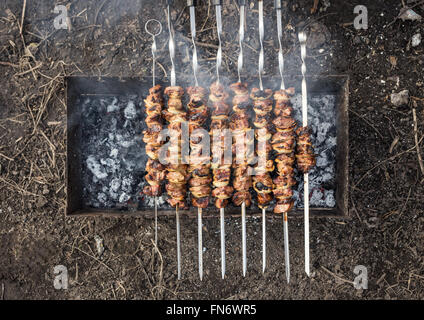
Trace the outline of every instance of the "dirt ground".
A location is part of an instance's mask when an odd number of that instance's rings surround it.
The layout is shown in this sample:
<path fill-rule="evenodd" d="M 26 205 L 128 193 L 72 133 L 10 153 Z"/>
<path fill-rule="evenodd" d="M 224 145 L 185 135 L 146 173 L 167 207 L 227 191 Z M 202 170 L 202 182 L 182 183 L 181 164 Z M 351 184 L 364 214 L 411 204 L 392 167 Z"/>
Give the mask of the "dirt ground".
<path fill-rule="evenodd" d="M 153 222 L 142 218 L 65 218 L 66 105 L 65 100 L 65 76 L 78 75 L 142 77 L 150 73 L 151 58 L 150 39 L 143 29 L 148 18 L 159 18 L 166 30 L 165 1 L 95 0 L 65 1 L 28 1 L 22 23 L 23 0 L 5 0 L 0 5 L 0 217 L 0 299 L 373 299 L 424 299 L 424 194 L 423 189 L 424 173 L 420 167 L 415 138 L 422 150 L 423 125 L 424 83 L 422 74 L 424 62 L 423 42 L 414 48 L 411 44 L 412 35 L 424 32 L 423 22 L 396 19 L 406 0 L 350 1 L 320 0 L 316 13 L 311 13 L 314 0 L 288 1 L 284 22 L 284 48 L 287 74 L 300 74 L 300 58 L 296 32 L 306 27 L 310 38 L 307 61 L 309 74 L 346 74 L 350 76 L 349 133 L 350 219 L 312 219 L 311 224 L 312 276 L 308 279 L 303 270 L 303 219 L 290 219 L 291 284 L 285 282 L 282 227 L 280 219 L 268 224 L 268 268 L 264 276 L 261 271 L 261 225 L 259 220 L 248 219 L 248 275 L 243 279 L 241 272 L 241 227 L 238 219 L 227 219 L 227 280 L 220 280 L 219 227 L 217 220 L 204 221 L 205 277 L 202 282 L 198 280 L 196 220 L 183 220 L 182 225 L 183 249 L 183 280 L 176 280 L 175 220 L 159 220 L 159 254 L 155 253 L 152 243 Z M 197 11 L 197 21 L 200 63 L 205 74 L 213 74 L 217 41 L 213 8 L 203 0 Z M 224 0 L 223 73 L 236 75 L 237 47 L 237 1 Z M 177 34 L 179 72 L 191 73 L 188 51 L 190 47 L 188 11 L 184 7 L 185 1 L 179 1 L 172 12 Z M 266 55 L 265 70 L 267 75 L 278 75 L 275 18 L 272 1 L 265 1 Z M 249 7 L 245 54 L 249 73 L 255 74 L 258 47 L 257 12 Z M 158 37 L 159 77 L 170 67 L 166 31 Z M 53 11 L 57 4 L 68 5 L 71 30 L 56 30 L 53 23 L 58 14 Z M 355 30 L 353 8 L 358 4 L 366 5 L 369 17 L 369 30 Z M 65 265 L 69 272 L 69 289 L 57 291 L 53 285 L 55 265 Z M 369 280 L 368 289 L 358 290 L 352 285 L 356 265 L 367 266 Z M 409 103 L 401 106 L 392 105 L 389 94 L 409 89 Z M 101 257 L 96 250 L 95 236 L 103 238 L 105 250 Z M 424 16 L 424 6 L 418 5 L 412 9 Z M 416 112 L 417 133 L 414 132 L 413 108 Z"/>

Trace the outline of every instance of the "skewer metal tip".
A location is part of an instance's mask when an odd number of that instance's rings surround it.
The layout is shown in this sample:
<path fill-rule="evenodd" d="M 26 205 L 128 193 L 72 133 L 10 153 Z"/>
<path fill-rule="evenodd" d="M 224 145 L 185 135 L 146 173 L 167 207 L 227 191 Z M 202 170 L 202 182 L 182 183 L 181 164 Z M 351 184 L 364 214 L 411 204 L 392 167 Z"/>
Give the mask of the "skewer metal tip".
<path fill-rule="evenodd" d="M 309 278 L 310 276 L 310 241 L 309 220 L 309 177 L 308 173 L 305 173 L 304 176 L 304 219 L 305 247 L 305 271 Z"/>
<path fill-rule="evenodd" d="M 226 266 L 225 261 L 225 223 L 224 212 L 225 214 L 224 208 L 220 208 L 220 219 L 221 239 L 221 271 L 222 279 L 226 278 L 225 277 Z"/>
<path fill-rule="evenodd" d="M 242 250 L 243 276 L 244 278 L 246 275 L 247 267 L 247 263 L 246 244 L 246 217 L 245 204 L 243 201 L 242 206 Z"/>
<path fill-rule="evenodd" d="M 156 195 L 154 199 L 155 205 L 155 244 L 157 247 L 158 241 L 158 222 L 157 205 L 157 198 Z"/>
<path fill-rule="evenodd" d="M 178 209 L 178 204 L 176 207 L 176 219 L 177 237 L 177 272 L 178 280 L 182 279 L 181 278 L 181 256 L 180 237 L 180 225 Z"/>
<path fill-rule="evenodd" d="M 299 41 L 301 44 L 305 44 L 307 39 L 306 33 L 304 31 L 300 31 L 298 35 Z"/>
<path fill-rule="evenodd" d="M 266 265 L 266 210 L 264 207 L 262 210 L 262 241 L 262 266 L 263 264 L 262 272 L 265 273 Z"/>
<path fill-rule="evenodd" d="M 202 231 L 202 208 L 198 208 L 198 261 L 199 275 L 201 282 L 203 278 L 203 250 Z"/>
<path fill-rule="evenodd" d="M 283 216 L 284 245 L 285 257 L 285 268 L 287 283 L 291 282 L 290 281 L 290 266 L 289 247 L 288 228 L 288 221 L 287 212 L 285 212 Z"/>

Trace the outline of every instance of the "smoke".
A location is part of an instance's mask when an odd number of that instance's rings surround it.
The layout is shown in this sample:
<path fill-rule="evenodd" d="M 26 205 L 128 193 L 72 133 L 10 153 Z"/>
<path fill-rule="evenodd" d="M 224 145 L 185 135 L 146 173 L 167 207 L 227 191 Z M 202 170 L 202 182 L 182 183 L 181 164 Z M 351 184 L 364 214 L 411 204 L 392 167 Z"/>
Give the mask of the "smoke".
<path fill-rule="evenodd" d="M 141 102 L 143 96 L 117 96 L 95 97 L 77 102 L 84 112 L 80 115 L 84 120 L 83 126 L 84 136 L 82 155 L 84 194 L 86 205 L 96 207 L 126 207 L 129 200 L 137 202 L 140 208 L 153 207 L 153 201 L 138 195 L 144 185 L 144 167 L 147 160 L 140 134 L 144 126 Z M 140 90 L 144 96 L 152 82 L 149 78 L 151 74 L 151 39 L 145 34 L 144 24 L 148 19 L 155 18 L 162 23 L 163 31 L 157 38 L 157 71 L 158 83 L 169 84 L 170 70 L 171 65 L 168 48 L 168 35 L 164 0 L 152 6 L 152 1 L 131 1 L 107 1 L 97 17 L 97 23 L 101 24 L 101 31 L 108 30 L 112 32 L 123 24 L 124 38 L 118 41 L 135 41 L 134 50 L 118 49 L 128 53 L 128 60 L 136 59 L 136 54 L 143 58 L 138 61 L 144 85 Z M 310 203 L 312 207 L 335 207 L 335 174 L 336 126 L 335 122 L 336 100 L 334 94 L 310 94 L 309 116 L 317 155 L 317 167 L 310 173 L 311 199 Z M 215 61 L 218 42 L 215 27 L 215 16 L 213 8 L 206 5 L 199 5 L 196 10 L 197 16 L 197 46 L 199 69 L 198 77 L 199 85 L 208 88 L 215 79 Z M 177 84 L 186 87 L 194 84 L 192 65 L 192 46 L 190 34 L 188 9 L 184 7 L 186 1 L 176 1 L 171 14 L 175 31 Z M 237 81 L 238 35 L 238 11 L 235 1 L 225 1 L 222 11 L 223 23 L 222 41 L 223 45 L 223 60 L 220 76 L 221 82 L 229 84 Z M 265 3 L 265 35 L 264 86 L 274 90 L 279 88 L 280 82 L 277 53 L 278 47 L 275 12 L 270 1 Z M 250 88 L 258 85 L 259 34 L 258 29 L 258 14 L 249 6 L 247 11 L 244 53 L 244 67 L 241 74 L 242 80 L 249 83 Z M 285 64 L 287 74 L 300 74 L 299 48 L 295 47 L 296 35 L 293 30 L 284 32 Z M 298 207 L 302 204 L 303 183 L 299 183 L 296 188 L 294 198 Z M 293 99 L 297 120 L 300 120 L 301 103 L 299 93 Z M 122 61 L 116 60 L 110 72 L 120 68 Z M 160 208 L 168 208 L 162 196 L 159 201 Z M 300 86 L 286 78 L 286 86 Z M 104 93 L 104 88 L 93 88 L 93 93 Z M 96 41 L 96 34 L 90 32 L 88 39 Z M 71 115 L 71 123 L 79 121 L 79 117 Z M 127 21 L 138 22 L 128 24 Z M 299 182 L 301 177 L 296 175 Z M 251 112 L 251 119 L 255 115 Z"/>

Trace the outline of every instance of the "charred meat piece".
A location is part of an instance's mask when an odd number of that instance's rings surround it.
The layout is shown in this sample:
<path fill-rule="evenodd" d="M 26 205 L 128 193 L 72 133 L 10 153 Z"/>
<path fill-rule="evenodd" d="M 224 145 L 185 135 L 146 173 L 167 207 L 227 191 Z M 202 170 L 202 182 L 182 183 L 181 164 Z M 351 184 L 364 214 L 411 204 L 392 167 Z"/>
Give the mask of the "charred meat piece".
<path fill-rule="evenodd" d="M 224 208 L 228 203 L 228 198 L 230 198 L 233 192 L 233 188 L 229 186 L 231 174 L 231 164 L 226 164 L 224 155 L 225 137 L 225 130 L 229 129 L 228 117 L 230 111 L 230 107 L 227 102 L 229 95 L 224 85 L 215 81 L 210 87 L 210 96 L 209 94 L 210 107 L 212 111 L 210 128 L 211 140 L 212 161 L 213 175 L 213 187 L 212 196 L 215 197 L 215 206 L 218 208 Z"/>
<path fill-rule="evenodd" d="M 294 88 L 274 92 L 274 98 L 276 102 L 274 110 L 275 117 L 273 123 L 277 132 L 273 134 L 271 142 L 273 150 L 277 153 L 276 160 L 278 177 L 273 180 L 273 192 L 274 196 L 277 200 L 277 204 L 274 208 L 274 213 L 279 214 L 287 213 L 292 209 L 294 202 L 292 198 L 293 194 L 292 186 L 294 186 L 296 182 L 294 178 L 294 164 L 295 158 L 294 154 L 296 141 L 295 131 L 297 124 L 292 115 L 293 110 L 290 99 L 294 92 Z"/>
<path fill-rule="evenodd" d="M 272 128 L 271 113 L 273 108 L 272 91 L 269 89 L 261 90 L 257 88 L 252 88 L 250 96 L 253 101 L 254 108 L 253 108 L 256 115 L 253 122 L 256 128 L 258 129 L 255 134 L 257 140 L 256 153 L 258 157 L 258 162 L 254 169 L 255 169 L 255 174 L 253 177 L 253 187 L 257 194 L 258 200 L 258 204 L 260 208 L 267 208 L 272 199 L 272 180 L 270 174 L 274 169 L 274 161 L 270 157 L 272 147 L 269 141 L 272 136 Z"/>
<path fill-rule="evenodd" d="M 145 195 L 153 197 L 160 196 L 162 183 L 166 173 L 164 166 L 160 164 L 158 160 L 159 156 L 159 150 L 162 144 L 160 137 L 160 133 L 163 128 L 161 114 L 164 101 L 162 93 L 162 89 L 160 85 L 157 85 L 149 89 L 149 94 L 144 101 L 146 117 L 145 121 L 146 123 L 147 129 L 143 131 L 143 140 L 146 144 L 146 153 L 149 159 L 146 165 L 146 171 L 145 180 L 149 185 L 144 187 L 143 192 Z"/>
<path fill-rule="evenodd" d="M 168 123 L 168 130 L 170 130 L 172 136 L 171 141 L 177 142 L 169 148 L 166 157 L 168 161 L 166 178 L 168 182 L 166 185 L 166 189 L 169 197 L 167 201 L 172 207 L 176 207 L 182 209 L 186 208 L 187 184 L 189 177 L 188 169 L 187 165 L 182 163 L 183 161 L 181 154 L 183 129 L 183 124 L 187 119 L 187 114 L 183 107 L 182 100 L 184 93 L 184 88 L 177 86 L 173 86 L 165 88 L 165 93 L 168 97 L 167 108 L 162 114 L 165 119 Z"/>
<path fill-rule="evenodd" d="M 234 94 L 232 101 L 233 107 L 233 113 L 230 119 L 230 123 L 229 127 L 232 132 L 233 138 L 232 152 L 233 154 L 233 162 L 232 167 L 234 168 L 233 177 L 233 187 L 237 192 L 233 195 L 232 200 L 235 205 L 240 206 L 243 202 L 247 207 L 251 205 L 251 198 L 249 190 L 252 186 L 252 180 L 248 164 L 251 162 L 254 155 L 250 147 L 254 142 L 247 132 L 251 129 L 249 121 L 249 110 L 252 106 L 247 85 L 246 83 L 239 82 L 229 85 Z"/>
<path fill-rule="evenodd" d="M 307 173 L 310 169 L 316 165 L 316 157 L 314 153 L 313 147 L 311 142 L 310 131 L 308 127 L 300 127 L 297 131 L 298 138 L 297 141 L 297 149 L 296 158 L 298 167 L 303 173 Z"/>
<path fill-rule="evenodd" d="M 191 196 L 192 194 L 192 205 L 199 208 L 206 208 L 209 202 L 209 196 L 211 193 L 210 183 L 212 182 L 212 178 L 210 174 L 210 157 L 204 156 L 201 142 L 203 141 L 204 133 L 201 129 L 208 119 L 209 115 L 209 111 L 206 102 L 207 89 L 197 86 L 195 87 L 190 87 L 186 90 L 189 95 L 188 112 L 189 116 L 190 148 L 191 146 L 189 172 L 191 173 L 191 177 L 189 181 Z"/>

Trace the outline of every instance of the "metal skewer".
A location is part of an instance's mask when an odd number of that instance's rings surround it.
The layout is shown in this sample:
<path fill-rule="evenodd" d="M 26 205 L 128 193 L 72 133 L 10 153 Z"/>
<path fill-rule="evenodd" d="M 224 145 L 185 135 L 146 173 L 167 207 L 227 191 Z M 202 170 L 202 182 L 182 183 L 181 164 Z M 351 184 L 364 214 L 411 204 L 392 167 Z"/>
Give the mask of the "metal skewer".
<path fill-rule="evenodd" d="M 243 66 L 243 44 L 245 32 L 245 14 L 246 6 L 245 8 L 246 1 L 244 0 L 239 0 L 238 2 L 240 9 L 239 33 L 239 52 L 237 65 L 238 77 L 238 82 L 241 82 L 241 73 Z"/>
<path fill-rule="evenodd" d="M 239 0 L 238 2 L 240 9 L 239 33 L 239 52 L 237 65 L 238 77 L 238 82 L 241 82 L 241 73 L 243 66 L 243 45 L 245 30 L 245 20 L 246 0 Z M 242 230 L 242 263 L 243 277 L 245 277 L 247 269 L 247 264 L 246 241 L 246 211 L 245 202 L 243 202 L 241 208 Z"/>
<path fill-rule="evenodd" d="M 264 33 L 263 10 L 263 0 L 258 0 L 259 20 L 259 33 L 260 49 L 258 66 L 259 84 L 260 90 L 264 90 L 262 80 L 262 74 L 264 70 L 264 49 L 263 45 Z M 263 267 L 262 270 L 264 274 L 266 267 L 266 210 L 264 207 L 262 210 L 262 265 Z"/>
<path fill-rule="evenodd" d="M 263 90 L 262 75 L 262 74 L 264 70 L 264 49 L 263 45 L 264 33 L 263 10 L 263 0 L 259 0 L 258 2 L 259 18 L 259 33 L 260 49 L 258 66 L 259 82 L 260 90 Z"/>
<path fill-rule="evenodd" d="M 198 86 L 197 72 L 198 70 L 197 52 L 195 40 L 196 36 L 195 7 L 197 4 L 197 0 L 187 0 L 187 6 L 189 7 L 190 17 L 190 24 L 191 34 L 193 46 L 193 55 L 192 59 L 193 71 L 195 81 L 195 85 Z M 201 281 L 203 277 L 203 255 L 202 232 L 202 208 L 198 207 L 198 263 L 199 275 Z"/>
<path fill-rule="evenodd" d="M 198 261 L 199 275 L 201 281 L 203 278 L 203 250 L 202 231 L 202 208 L 198 208 Z"/>
<path fill-rule="evenodd" d="M 178 205 L 176 207 L 176 220 L 177 238 L 177 276 L 179 281 L 181 278 L 181 255 L 180 236 L 180 222 L 179 218 Z"/>
<path fill-rule="evenodd" d="M 247 264 L 246 245 L 246 217 L 245 202 L 243 202 L 242 205 L 242 244 L 243 268 L 243 277 L 245 277 L 247 269 Z"/>
<path fill-rule="evenodd" d="M 216 19 L 218 42 L 218 47 L 216 61 L 216 68 L 217 82 L 219 83 L 220 79 L 219 75 L 219 71 L 222 63 L 222 43 L 221 43 L 222 25 L 221 10 L 222 4 L 222 0 L 212 0 L 212 4 L 215 6 L 216 12 Z"/>
<path fill-rule="evenodd" d="M 219 83 L 220 80 L 219 73 L 222 61 L 222 45 L 221 41 L 222 25 L 221 10 L 222 4 L 222 0 L 212 0 L 212 4 L 215 6 L 217 31 L 218 41 L 219 41 L 216 62 L 216 68 L 217 82 Z M 220 230 L 221 236 L 221 271 L 222 279 L 226 278 L 225 277 L 225 216 L 225 209 L 220 207 L 220 226 L 221 232 Z"/>
<path fill-rule="evenodd" d="M 167 19 L 169 35 L 169 41 L 168 45 L 169 49 L 171 64 L 171 86 L 176 86 L 176 76 L 174 60 L 175 56 L 175 45 L 173 35 L 173 27 L 171 21 L 170 11 L 170 7 L 172 3 L 172 0 L 168 0 L 167 9 Z M 180 223 L 178 209 L 178 204 L 176 207 L 176 217 L 177 239 L 177 260 L 178 280 L 181 279 L 181 257 L 180 234 Z"/>
<path fill-rule="evenodd" d="M 152 54 L 152 87 L 155 87 L 155 74 L 156 54 L 157 50 L 156 41 L 156 36 L 158 36 L 162 31 L 162 25 L 158 20 L 154 19 L 149 19 L 145 24 L 145 30 L 148 34 L 152 36 L 152 46 L 151 50 Z M 157 248 L 158 238 L 158 227 L 157 206 L 157 196 L 154 197 L 155 209 L 155 244 Z M 154 22 L 158 24 L 159 28 L 156 32 L 154 31 L 150 31 L 149 29 L 149 25 L 153 22 Z"/>
<path fill-rule="evenodd" d="M 304 173 L 304 225 L 305 265 L 305 271 L 308 276 L 310 276 L 310 259 L 309 236 L 309 178 L 308 173 Z M 301 47 L 301 53 L 302 65 L 301 69 L 303 78 L 302 81 L 302 111 L 303 127 L 306 127 L 308 124 L 307 103 L 308 105 L 307 98 L 306 71 L 306 65 L 305 61 L 306 55 L 306 42 L 307 38 L 305 32 L 301 31 L 298 36 Z"/>
<path fill-rule="evenodd" d="M 176 82 L 176 76 L 174 60 L 175 56 L 175 47 L 173 26 L 172 26 L 170 14 L 170 7 L 173 1 L 172 0 L 168 0 L 167 11 L 167 17 L 169 36 L 169 40 L 168 44 L 170 56 L 171 64 L 171 86 L 175 86 Z"/>
<path fill-rule="evenodd" d="M 285 88 L 283 72 L 284 74 L 284 61 L 282 47 L 282 11 L 281 0 L 275 0 L 275 6 L 277 17 L 277 28 L 279 47 L 278 58 L 280 77 L 281 75 L 281 82 L 280 89 L 284 90 Z M 288 284 L 290 281 L 290 264 L 289 247 L 288 230 L 288 226 L 287 211 L 283 215 L 283 224 L 284 240 L 285 262 L 285 267 L 286 277 Z"/>
<path fill-rule="evenodd" d="M 190 23 L 191 35 L 193 46 L 193 54 L 192 61 L 194 77 L 195 81 L 195 85 L 198 86 L 198 81 L 197 77 L 198 65 L 197 50 L 195 41 L 196 37 L 196 27 L 195 8 L 198 2 L 195 0 L 187 0 L 187 6 L 189 7 L 190 17 Z"/>
<path fill-rule="evenodd" d="M 225 277 L 226 266 L 225 259 L 225 222 L 224 215 L 225 213 L 224 208 L 220 208 L 220 226 L 221 246 L 221 271 L 222 279 L 226 278 Z"/>
<path fill-rule="evenodd" d="M 281 83 L 280 88 L 284 90 L 285 88 L 283 73 L 284 73 L 284 60 L 282 46 L 282 11 L 281 0 L 275 0 L 275 6 L 277 18 L 277 30 L 279 46 L 278 57 L 279 68 L 279 72 L 281 77 Z"/>
<path fill-rule="evenodd" d="M 266 267 L 266 210 L 264 207 L 262 210 L 262 263 L 263 267 L 262 270 L 264 274 Z"/>

